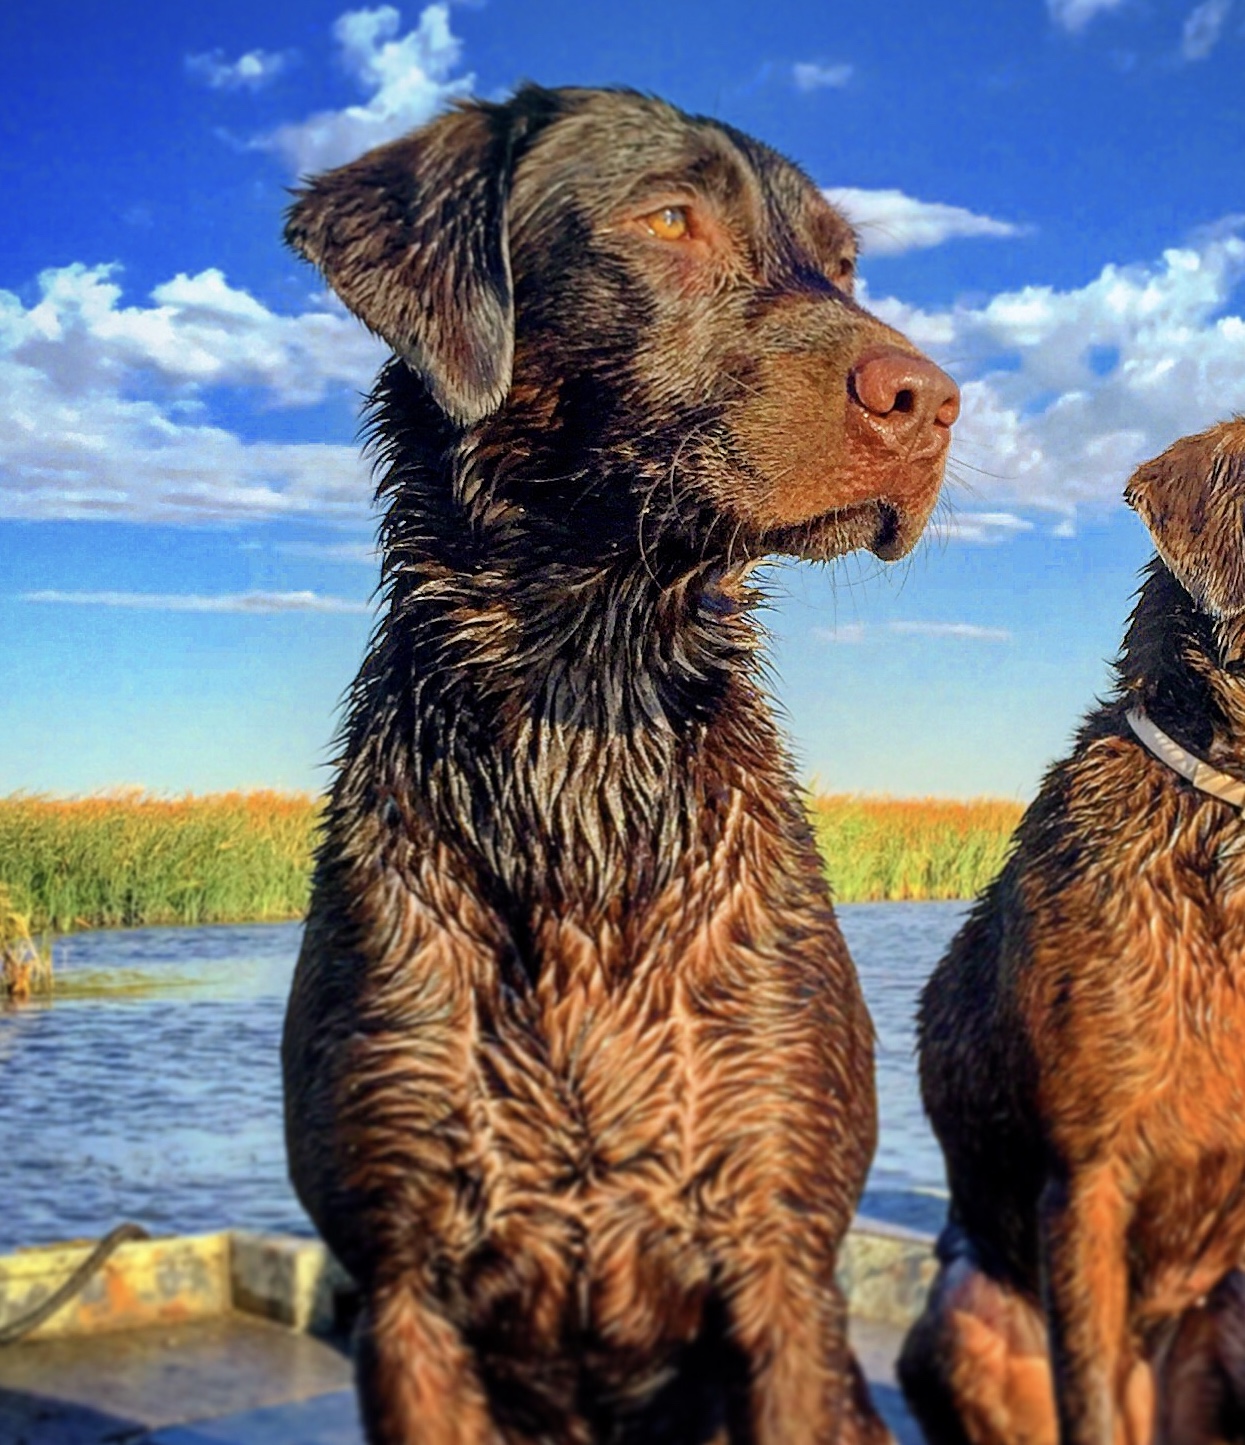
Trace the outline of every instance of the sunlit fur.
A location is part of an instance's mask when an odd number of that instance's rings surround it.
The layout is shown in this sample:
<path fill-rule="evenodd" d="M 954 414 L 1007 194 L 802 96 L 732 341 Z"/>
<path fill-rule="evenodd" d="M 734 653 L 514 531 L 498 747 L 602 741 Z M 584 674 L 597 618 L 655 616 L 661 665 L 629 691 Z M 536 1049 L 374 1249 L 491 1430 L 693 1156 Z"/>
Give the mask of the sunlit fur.
<path fill-rule="evenodd" d="M 843 438 L 849 368 L 865 343 L 897 338 L 841 291 L 851 231 L 796 169 L 746 137 L 627 93 L 525 90 L 506 106 L 470 106 L 313 184 L 292 209 L 289 238 L 399 354 L 380 374 L 369 415 L 383 506 L 384 614 L 351 695 L 284 1044 L 291 1176 L 312 1218 L 364 1289 L 357 1362 L 364 1421 L 373 1445 L 719 1441 L 819 1445 L 886 1438 L 849 1351 L 834 1263 L 875 1147 L 871 1025 L 832 908 L 794 772 L 761 687 L 747 564 L 781 546 L 823 557 L 862 544 L 890 553 L 912 545 L 933 503 L 942 459 L 872 467 Z M 675 202 L 690 206 L 689 252 L 652 234 L 643 217 Z M 765 461 L 778 425 L 803 435 L 789 477 Z"/>
<path fill-rule="evenodd" d="M 1020 826 L 1011 860 L 982 897 L 924 990 L 920 1013 L 920 1071 L 924 1100 L 945 1154 L 953 1200 L 931 1302 L 906 1343 L 900 1373 L 932 1445 L 1147 1445 L 1196 1445 L 1245 1437 L 1245 1159 L 1245 826 L 1235 808 L 1198 790 L 1145 750 L 1124 718 L 1137 705 L 1184 748 L 1235 777 L 1245 777 L 1245 421 L 1237 419 L 1178 443 L 1134 474 L 1126 495 L 1146 521 L 1162 554 L 1148 566 L 1117 666 L 1117 689 L 1084 721 L 1071 756 L 1051 769 Z"/>

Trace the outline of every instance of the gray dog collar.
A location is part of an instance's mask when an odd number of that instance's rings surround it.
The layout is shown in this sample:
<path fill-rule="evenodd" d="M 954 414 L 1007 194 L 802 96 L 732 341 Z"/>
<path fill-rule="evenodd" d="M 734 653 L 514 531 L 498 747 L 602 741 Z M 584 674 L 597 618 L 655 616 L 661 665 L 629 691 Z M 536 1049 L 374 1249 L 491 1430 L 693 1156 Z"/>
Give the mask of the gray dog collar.
<path fill-rule="evenodd" d="M 1154 724 L 1138 706 L 1126 712 L 1126 719 L 1135 735 L 1153 755 L 1202 791 L 1245 811 L 1245 783 L 1222 772 L 1187 751 Z"/>

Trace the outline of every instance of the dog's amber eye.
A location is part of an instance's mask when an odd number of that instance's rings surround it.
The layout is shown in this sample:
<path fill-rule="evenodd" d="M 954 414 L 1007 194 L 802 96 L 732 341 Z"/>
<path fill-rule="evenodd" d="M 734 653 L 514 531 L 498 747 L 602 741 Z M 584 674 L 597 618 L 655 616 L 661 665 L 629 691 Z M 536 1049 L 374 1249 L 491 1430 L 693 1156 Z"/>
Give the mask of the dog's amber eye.
<path fill-rule="evenodd" d="M 668 206 L 643 217 L 644 224 L 652 234 L 660 239 L 668 241 L 676 241 L 686 238 L 689 230 L 688 213 L 686 207 Z"/>

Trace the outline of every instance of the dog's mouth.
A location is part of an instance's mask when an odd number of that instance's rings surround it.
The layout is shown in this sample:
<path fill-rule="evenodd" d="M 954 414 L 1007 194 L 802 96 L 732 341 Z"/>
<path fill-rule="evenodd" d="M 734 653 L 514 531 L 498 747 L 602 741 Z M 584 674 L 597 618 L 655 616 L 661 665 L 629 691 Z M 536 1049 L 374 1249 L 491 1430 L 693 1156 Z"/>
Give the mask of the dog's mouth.
<path fill-rule="evenodd" d="M 771 551 L 813 560 L 829 560 L 854 550 L 869 550 L 881 560 L 893 561 L 909 553 L 919 539 L 935 505 L 943 479 L 950 428 L 941 428 L 928 448 L 913 456 L 876 458 L 865 449 L 834 477 L 835 490 L 848 493 L 844 504 L 799 520 L 763 528 L 762 544 Z"/>
<path fill-rule="evenodd" d="M 856 550 L 868 550 L 884 561 L 896 560 L 912 549 L 921 534 L 926 519 L 906 517 L 891 502 L 876 500 L 834 509 L 803 522 L 766 530 L 759 537 L 759 548 L 766 553 L 789 555 L 806 560 L 828 561 Z"/>

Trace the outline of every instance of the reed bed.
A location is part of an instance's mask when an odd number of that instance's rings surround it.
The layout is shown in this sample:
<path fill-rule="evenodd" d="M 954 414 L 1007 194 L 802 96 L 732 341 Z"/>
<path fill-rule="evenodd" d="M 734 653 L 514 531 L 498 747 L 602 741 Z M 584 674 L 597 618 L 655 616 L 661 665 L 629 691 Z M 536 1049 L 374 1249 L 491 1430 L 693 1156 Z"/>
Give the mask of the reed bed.
<path fill-rule="evenodd" d="M 992 798 L 961 801 L 934 799 L 898 799 L 852 795 L 813 796 L 809 803 L 810 816 L 837 902 L 904 901 L 971 898 L 998 873 L 1006 858 L 1012 834 L 1024 810 L 1021 804 Z"/>
<path fill-rule="evenodd" d="M 80 928 L 276 920 L 298 917 L 305 911 L 320 802 L 313 797 L 264 791 L 164 798 L 137 791 L 67 799 L 23 794 L 0 798 L 0 882 L 33 931 L 67 932 Z"/>
<path fill-rule="evenodd" d="M 0 887 L 14 912 L 34 934 L 97 927 L 256 921 L 294 918 L 304 913 L 321 802 L 314 797 L 264 791 L 164 798 L 137 791 L 65 800 L 28 794 L 0 798 Z M 808 808 L 836 898 L 841 902 L 965 898 L 973 896 L 1000 868 L 1022 807 L 997 799 L 963 802 L 836 795 L 811 797 Z"/>

